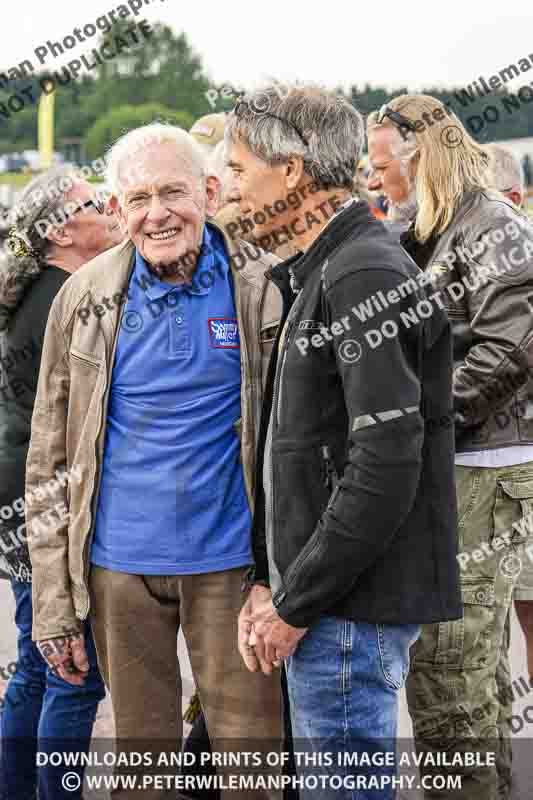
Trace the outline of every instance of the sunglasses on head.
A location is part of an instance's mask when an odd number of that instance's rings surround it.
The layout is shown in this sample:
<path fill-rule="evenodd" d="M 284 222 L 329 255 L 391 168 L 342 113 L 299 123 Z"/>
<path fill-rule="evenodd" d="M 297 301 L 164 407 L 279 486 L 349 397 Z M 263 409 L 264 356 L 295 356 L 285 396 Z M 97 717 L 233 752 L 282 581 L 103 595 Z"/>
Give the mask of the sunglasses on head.
<path fill-rule="evenodd" d="M 381 108 L 377 114 L 376 123 L 381 125 L 385 117 L 389 119 L 399 127 L 407 128 L 409 130 L 415 132 L 416 128 L 415 123 L 400 113 L 392 109 L 385 104 Z"/>
<path fill-rule="evenodd" d="M 103 199 L 96 197 L 87 201 L 79 206 L 72 214 L 73 215 L 92 206 L 100 214 L 105 214 L 105 205 Z"/>
<path fill-rule="evenodd" d="M 299 129 L 292 123 L 288 120 L 266 111 L 257 111 L 256 114 L 273 118 L 289 126 L 295 131 L 305 147 L 309 147 L 308 142 Z M 250 104 L 246 101 L 242 100 L 236 105 L 233 110 L 236 116 L 239 117 L 251 109 Z"/>

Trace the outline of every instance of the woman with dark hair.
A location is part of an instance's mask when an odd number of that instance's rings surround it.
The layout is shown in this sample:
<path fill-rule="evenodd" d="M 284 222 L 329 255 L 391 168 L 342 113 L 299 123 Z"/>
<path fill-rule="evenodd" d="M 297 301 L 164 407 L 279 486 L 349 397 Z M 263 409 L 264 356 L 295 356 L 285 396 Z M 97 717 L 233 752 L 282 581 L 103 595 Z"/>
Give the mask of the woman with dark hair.
<path fill-rule="evenodd" d="M 88 657 L 87 670 L 76 684 L 67 683 L 48 667 L 32 639 L 32 570 L 26 541 L 25 520 L 25 469 L 43 341 L 49 312 L 54 299 L 69 275 L 97 255 L 120 241 L 121 236 L 118 226 L 86 182 L 80 179 L 70 167 L 57 167 L 34 179 L 23 192 L 11 216 L 12 224 L 8 239 L 9 256 L 0 270 L 0 566 L 4 577 L 10 577 L 16 605 L 15 620 L 18 631 L 17 666 L 5 693 L 1 725 L 1 744 L 0 797 L 4 800 L 33 800 L 38 786 L 39 800 L 63 800 L 82 797 L 83 768 L 67 767 L 79 776 L 80 790 L 68 792 L 61 782 L 66 765 L 36 767 L 36 752 L 88 751 L 98 703 L 106 694 L 98 669 L 95 650 L 89 627 L 85 632 Z M 76 480 L 65 472 L 56 472 L 58 481 Z"/>

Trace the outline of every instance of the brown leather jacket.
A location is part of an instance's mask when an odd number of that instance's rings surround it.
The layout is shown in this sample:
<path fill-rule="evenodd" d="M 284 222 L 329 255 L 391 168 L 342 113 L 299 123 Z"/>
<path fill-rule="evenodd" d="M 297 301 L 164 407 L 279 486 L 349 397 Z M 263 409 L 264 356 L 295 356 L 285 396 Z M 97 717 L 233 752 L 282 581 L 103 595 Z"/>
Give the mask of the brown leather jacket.
<path fill-rule="evenodd" d="M 499 193 L 486 191 L 467 193 L 452 222 L 428 255 L 426 269 L 432 272 L 434 289 L 445 306 L 452 324 L 454 349 L 454 400 L 457 452 L 468 452 L 522 444 L 533 444 L 533 227 L 527 218 Z"/>
<path fill-rule="evenodd" d="M 134 263 L 134 246 L 128 241 L 100 255 L 71 277 L 58 294 L 52 306 L 45 335 L 26 472 L 26 518 L 33 571 L 33 637 L 36 641 L 59 636 L 78 630 L 89 612 L 88 574 L 90 565 L 89 556 L 99 487 L 106 426 L 106 414 L 114 357 L 129 279 Z M 233 269 L 236 305 L 241 345 L 241 451 L 246 489 L 251 507 L 254 496 L 255 458 L 264 380 L 281 308 L 279 292 L 263 274 L 277 259 L 264 252 L 253 262 L 242 242 L 231 242 L 226 238 L 229 253 L 234 253 L 237 245 L 247 261 L 238 260 L 240 269 Z M 55 479 L 55 471 L 77 469 L 78 480 L 63 483 Z M 92 307 L 101 309 L 84 322 L 78 311 Z M 102 306 L 103 298 L 108 299 L 108 306 Z M 47 492 L 39 491 L 46 484 Z"/>

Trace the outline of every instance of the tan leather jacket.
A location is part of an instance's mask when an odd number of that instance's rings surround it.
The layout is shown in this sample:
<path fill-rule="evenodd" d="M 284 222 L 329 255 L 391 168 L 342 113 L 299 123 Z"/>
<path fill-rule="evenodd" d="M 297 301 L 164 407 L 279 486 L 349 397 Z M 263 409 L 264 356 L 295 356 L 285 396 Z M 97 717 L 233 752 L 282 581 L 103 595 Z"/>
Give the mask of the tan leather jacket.
<path fill-rule="evenodd" d="M 114 357 L 135 253 L 132 242 L 128 241 L 100 255 L 71 277 L 58 294 L 52 306 L 45 335 L 26 471 L 26 518 L 33 573 L 33 639 L 39 641 L 79 630 L 89 611 L 88 579 L 90 563 L 89 558 L 99 487 L 106 426 L 106 416 Z M 244 243 L 229 242 L 226 236 L 227 252 L 234 253 L 237 246 L 247 259 L 240 269 L 233 269 L 236 305 L 241 345 L 241 453 L 247 494 L 252 507 L 254 494 L 255 455 L 266 370 L 281 308 L 280 293 L 263 273 L 279 259 L 265 252 L 255 261 L 250 260 Z M 76 474 L 76 480 L 56 480 L 56 472 L 65 471 Z M 89 317 L 78 312 L 89 307 L 92 311 Z"/>

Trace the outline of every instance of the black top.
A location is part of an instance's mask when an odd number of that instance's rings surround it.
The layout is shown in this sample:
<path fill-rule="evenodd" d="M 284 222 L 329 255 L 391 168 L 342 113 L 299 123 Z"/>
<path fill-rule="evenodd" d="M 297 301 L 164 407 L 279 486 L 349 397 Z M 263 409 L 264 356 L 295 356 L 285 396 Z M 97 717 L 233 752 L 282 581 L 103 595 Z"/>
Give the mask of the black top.
<path fill-rule="evenodd" d="M 48 316 L 53 300 L 70 274 L 55 266 L 47 265 L 41 275 L 28 287 L 12 317 L 7 333 L 1 335 L 0 350 L 0 568 L 12 577 L 26 581 L 31 580 L 31 567 L 26 543 L 24 508 L 22 501 L 25 489 L 25 467 L 30 438 L 31 422 L 37 386 L 42 348 Z"/>
<path fill-rule="evenodd" d="M 256 507 L 253 525 L 255 580 L 269 579 L 269 551 L 281 580 L 272 572 L 273 603 L 282 619 L 296 627 L 307 627 L 324 615 L 375 623 L 425 623 L 461 618 L 462 611 L 457 554 L 457 515 L 454 476 L 453 417 L 449 416 L 452 394 L 452 354 L 450 325 L 444 311 L 429 302 L 423 274 L 381 222 L 374 219 L 365 203 L 354 203 L 330 223 L 305 254 L 273 268 L 270 274 L 282 293 L 284 304 L 280 331 L 286 323 L 282 346 L 278 333 L 269 368 L 259 442 Z M 270 452 L 264 473 L 269 475 L 269 493 L 263 492 L 262 464 Z M 271 448 L 265 451 L 266 428 L 272 413 Z"/>

